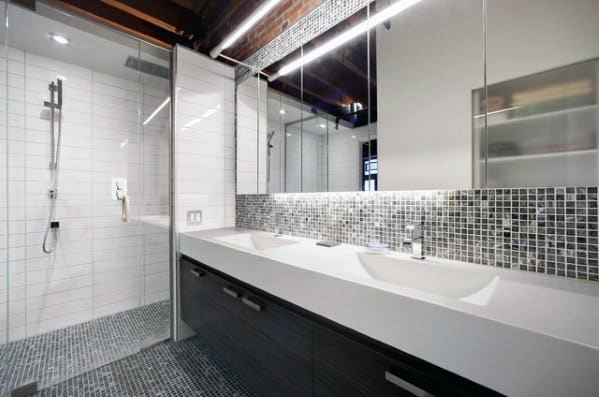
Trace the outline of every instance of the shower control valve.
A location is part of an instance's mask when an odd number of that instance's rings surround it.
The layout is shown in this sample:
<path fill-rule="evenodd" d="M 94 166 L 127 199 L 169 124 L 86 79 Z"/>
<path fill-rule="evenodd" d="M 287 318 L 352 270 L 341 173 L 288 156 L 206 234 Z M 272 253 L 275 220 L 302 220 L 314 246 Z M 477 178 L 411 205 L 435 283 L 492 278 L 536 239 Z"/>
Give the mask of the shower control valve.
<path fill-rule="evenodd" d="M 48 197 L 52 199 L 56 198 L 57 196 L 57 190 L 55 189 L 49 189 L 48 193 Z"/>

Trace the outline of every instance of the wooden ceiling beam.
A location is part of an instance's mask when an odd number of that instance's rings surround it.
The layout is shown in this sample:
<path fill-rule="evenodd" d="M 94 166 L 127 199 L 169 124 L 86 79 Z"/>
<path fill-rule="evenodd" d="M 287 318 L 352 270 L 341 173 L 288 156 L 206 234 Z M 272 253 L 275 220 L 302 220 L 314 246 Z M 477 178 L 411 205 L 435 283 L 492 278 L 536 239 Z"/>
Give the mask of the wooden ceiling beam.
<path fill-rule="evenodd" d="M 193 12 L 186 8 L 167 0 L 100 0 L 104 3 L 136 16 L 164 29 L 180 35 L 186 26 L 193 20 Z"/>

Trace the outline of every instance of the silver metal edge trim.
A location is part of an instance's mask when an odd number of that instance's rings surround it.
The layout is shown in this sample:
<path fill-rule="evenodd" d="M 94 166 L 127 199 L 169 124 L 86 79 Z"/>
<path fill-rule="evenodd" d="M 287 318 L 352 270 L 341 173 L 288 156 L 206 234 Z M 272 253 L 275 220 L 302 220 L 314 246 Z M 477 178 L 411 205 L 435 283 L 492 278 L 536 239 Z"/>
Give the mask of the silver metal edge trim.
<path fill-rule="evenodd" d="M 262 309 L 263 309 L 261 305 L 257 303 L 252 301 L 248 298 L 247 297 L 243 297 L 242 300 L 243 303 L 249 307 L 256 311 L 262 311 Z"/>
<path fill-rule="evenodd" d="M 433 395 L 422 389 L 400 378 L 389 371 L 385 371 L 385 380 L 401 389 L 409 392 L 416 396 L 421 397 L 434 397 Z"/>
<path fill-rule="evenodd" d="M 170 232 L 169 237 L 170 291 L 171 305 L 171 322 L 170 326 L 171 330 L 171 339 L 175 341 L 180 341 L 179 329 L 180 307 L 179 301 L 178 264 L 178 248 L 175 213 L 175 198 L 176 186 L 175 181 L 176 175 L 175 164 L 176 134 L 176 98 L 177 76 L 177 52 L 178 46 L 175 46 L 171 52 L 170 63 L 171 70 L 170 77 L 170 90 L 171 98 L 170 105 L 171 127 L 169 133 L 169 223 Z"/>

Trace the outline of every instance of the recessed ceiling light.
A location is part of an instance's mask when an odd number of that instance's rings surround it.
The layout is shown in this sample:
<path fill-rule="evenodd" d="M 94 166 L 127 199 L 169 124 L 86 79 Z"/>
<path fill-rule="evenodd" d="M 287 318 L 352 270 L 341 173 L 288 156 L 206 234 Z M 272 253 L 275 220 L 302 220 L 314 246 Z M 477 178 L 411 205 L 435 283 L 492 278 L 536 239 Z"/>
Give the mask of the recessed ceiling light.
<path fill-rule="evenodd" d="M 323 129 L 327 128 L 326 127 L 326 124 L 322 123 L 321 122 L 318 126 Z"/>
<path fill-rule="evenodd" d="M 49 33 L 49 38 L 57 43 L 61 44 L 62 45 L 69 45 L 70 47 L 71 41 L 70 39 L 58 34 L 53 33 Z"/>
<path fill-rule="evenodd" d="M 285 109 L 281 109 L 280 108 L 279 113 L 282 115 L 286 114 L 286 110 Z"/>

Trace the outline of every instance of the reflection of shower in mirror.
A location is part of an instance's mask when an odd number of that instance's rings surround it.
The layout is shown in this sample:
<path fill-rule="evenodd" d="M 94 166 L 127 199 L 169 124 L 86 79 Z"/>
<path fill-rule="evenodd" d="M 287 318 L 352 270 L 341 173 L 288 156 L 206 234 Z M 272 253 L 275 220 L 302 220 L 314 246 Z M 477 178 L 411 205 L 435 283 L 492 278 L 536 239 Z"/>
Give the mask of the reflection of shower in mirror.
<path fill-rule="evenodd" d="M 267 138 L 267 168 L 266 166 L 267 174 L 267 183 L 270 182 L 270 169 L 271 151 L 272 147 L 273 149 L 273 144 L 271 143 L 276 131 L 273 130 L 272 132 L 268 133 Z"/>
<path fill-rule="evenodd" d="M 49 213 L 43 241 L 42 248 L 45 253 L 51 253 L 55 250 L 57 245 L 59 222 L 54 219 L 56 211 L 57 194 L 59 170 L 60 151 L 62 126 L 62 90 L 63 82 L 59 77 L 56 82 L 52 81 L 49 85 L 50 101 L 45 101 L 43 106 L 49 109 L 49 114 L 50 126 L 49 130 L 50 134 L 50 160 L 49 164 L 50 176 L 50 187 L 48 193 L 49 201 Z M 50 233 L 52 241 L 48 241 Z"/>

